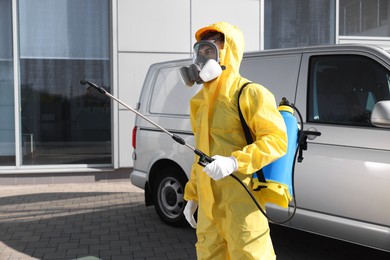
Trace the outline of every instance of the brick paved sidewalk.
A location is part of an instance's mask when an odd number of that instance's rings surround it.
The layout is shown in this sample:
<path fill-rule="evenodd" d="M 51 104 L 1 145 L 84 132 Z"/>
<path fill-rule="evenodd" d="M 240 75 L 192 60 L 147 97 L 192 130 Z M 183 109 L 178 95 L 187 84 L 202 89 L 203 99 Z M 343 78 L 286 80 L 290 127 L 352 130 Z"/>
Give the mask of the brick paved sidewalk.
<path fill-rule="evenodd" d="M 102 259 L 196 259 L 194 245 L 196 238 L 193 229 L 179 229 L 170 227 L 162 223 L 155 213 L 153 207 L 147 208 L 144 205 L 143 191 L 126 182 L 73 184 L 58 184 L 42 185 L 0 186 L 0 260 L 33 259 L 81 259 L 85 260 Z"/>
<path fill-rule="evenodd" d="M 166 225 L 158 218 L 153 207 L 145 208 L 143 191 L 135 187 L 129 182 L 96 182 L 81 184 L 17 185 L 8 186 L 0 185 L 0 260 L 45 259 L 115 260 L 120 259 L 182 259 L 191 260 L 196 259 L 195 246 L 196 239 L 195 232 L 192 228 L 174 228 Z M 278 260 L 305 259 L 376 259 L 390 259 L 390 254 L 383 252 L 279 226 L 271 225 L 271 235 Z"/>

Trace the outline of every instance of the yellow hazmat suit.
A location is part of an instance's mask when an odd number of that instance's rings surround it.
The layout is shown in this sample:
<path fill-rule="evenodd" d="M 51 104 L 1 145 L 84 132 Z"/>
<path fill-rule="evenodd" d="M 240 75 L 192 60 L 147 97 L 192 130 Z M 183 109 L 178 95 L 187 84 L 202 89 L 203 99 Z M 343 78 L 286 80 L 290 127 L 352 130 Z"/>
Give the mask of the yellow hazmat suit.
<path fill-rule="evenodd" d="M 273 94 L 261 85 L 251 84 L 246 87 L 240 98 L 241 110 L 253 134 L 254 144 L 247 145 L 238 114 L 237 99 L 240 87 L 248 80 L 240 76 L 239 69 L 244 50 L 244 37 L 238 28 L 226 22 L 218 22 L 197 31 L 195 37 L 198 42 L 201 38 L 202 33 L 209 31 L 217 31 L 223 33 L 225 37 L 224 47 L 220 52 L 220 65 L 227 67 L 218 78 L 204 84 L 203 88 L 190 101 L 190 116 L 195 138 L 196 147 L 208 155 L 234 156 L 238 164 L 238 170 L 234 174 L 251 189 L 251 174 L 285 154 L 287 147 L 287 141 L 285 125 L 282 117 L 278 111 Z M 186 186 L 184 198 L 188 201 L 193 200 L 198 202 L 197 242 L 196 246 L 198 259 L 276 259 L 270 236 L 268 222 L 243 188 L 232 178 L 228 176 L 216 182 L 202 171 L 202 167 L 197 164 L 198 158 L 195 158 L 190 179 Z M 263 207 L 265 203 L 264 199 L 254 194 Z"/>

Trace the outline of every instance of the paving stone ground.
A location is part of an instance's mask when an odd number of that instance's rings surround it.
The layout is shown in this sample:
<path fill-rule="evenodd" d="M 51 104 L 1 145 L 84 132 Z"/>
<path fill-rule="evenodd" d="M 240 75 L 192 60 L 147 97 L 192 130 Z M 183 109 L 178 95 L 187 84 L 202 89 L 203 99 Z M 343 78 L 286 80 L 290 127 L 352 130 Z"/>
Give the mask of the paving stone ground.
<path fill-rule="evenodd" d="M 120 259 L 196 259 L 195 245 L 196 239 L 195 231 L 191 228 L 175 228 L 165 225 L 157 216 L 153 207 L 144 207 L 144 194 L 142 190 L 135 187 L 129 182 L 101 182 L 80 184 L 16 185 L 0 185 L 0 260 L 45 259 L 113 260 Z M 271 233 L 278 259 L 390 259 L 390 254 L 282 227 L 271 225 Z"/>

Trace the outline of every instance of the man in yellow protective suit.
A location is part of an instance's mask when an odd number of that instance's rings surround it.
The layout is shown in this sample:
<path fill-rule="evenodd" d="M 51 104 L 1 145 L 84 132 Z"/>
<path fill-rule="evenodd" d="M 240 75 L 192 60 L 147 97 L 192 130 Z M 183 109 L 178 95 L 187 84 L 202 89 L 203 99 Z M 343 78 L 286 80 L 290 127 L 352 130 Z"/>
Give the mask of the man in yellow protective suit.
<path fill-rule="evenodd" d="M 228 175 L 234 174 L 251 190 L 251 176 L 256 171 L 284 155 L 287 148 L 287 139 L 284 121 L 278 110 L 273 94 L 260 84 L 249 84 L 244 90 L 240 98 L 240 106 L 244 117 L 253 135 L 254 143 L 247 145 L 238 112 L 237 99 L 241 86 L 248 81 L 238 73 L 244 50 L 244 36 L 238 28 L 226 22 L 218 22 L 197 31 L 195 35 L 197 42 L 194 47 L 194 65 L 183 69 L 182 76 L 189 86 L 195 83 L 203 83 L 203 87 L 190 101 L 190 116 L 195 138 L 196 148 L 213 157 L 214 161 L 203 167 L 197 164 L 199 158 L 195 158 L 190 179 L 186 185 L 184 198 L 188 201 L 184 211 L 187 221 L 196 229 L 197 239 L 196 247 L 198 259 L 276 259 L 272 243 L 267 219 L 261 213 L 243 187 Z M 264 199 L 254 193 L 263 208 L 265 203 Z M 193 217 L 198 208 L 197 223 Z"/>

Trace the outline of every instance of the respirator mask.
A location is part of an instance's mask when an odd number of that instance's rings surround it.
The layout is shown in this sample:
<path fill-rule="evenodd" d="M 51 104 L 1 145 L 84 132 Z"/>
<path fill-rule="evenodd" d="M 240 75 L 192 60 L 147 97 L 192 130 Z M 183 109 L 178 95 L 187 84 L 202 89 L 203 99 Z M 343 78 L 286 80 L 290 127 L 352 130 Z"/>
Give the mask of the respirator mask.
<path fill-rule="evenodd" d="M 194 54 L 193 63 L 188 67 L 180 67 L 180 74 L 183 81 L 186 85 L 190 87 L 194 85 L 194 83 L 201 84 L 205 82 L 208 82 L 218 77 L 222 72 L 222 68 L 219 64 L 219 50 L 216 44 L 211 41 L 206 40 L 202 40 L 195 43 L 194 48 Z"/>

